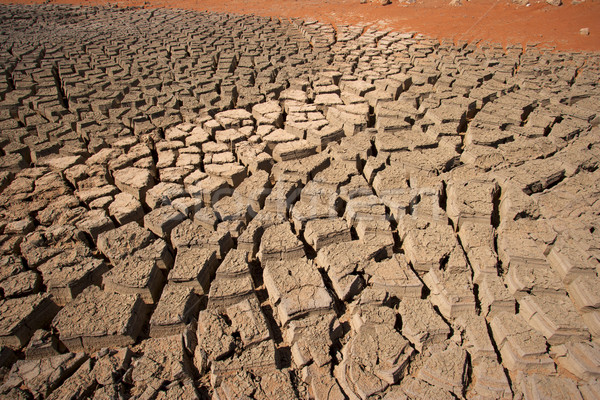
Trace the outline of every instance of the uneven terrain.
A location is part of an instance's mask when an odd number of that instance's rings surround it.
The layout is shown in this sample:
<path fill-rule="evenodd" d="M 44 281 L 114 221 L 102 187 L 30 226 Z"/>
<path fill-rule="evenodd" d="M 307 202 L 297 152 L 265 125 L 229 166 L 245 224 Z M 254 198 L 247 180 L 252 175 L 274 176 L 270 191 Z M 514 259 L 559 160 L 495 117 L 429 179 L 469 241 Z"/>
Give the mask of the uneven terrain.
<path fill-rule="evenodd" d="M 600 169 L 600 59 L 597 53 L 543 51 L 535 46 L 479 44 L 434 40 L 421 35 L 301 20 L 165 9 L 0 5 L 0 131 L 0 398 L 41 398 L 390 399 L 595 399 L 600 397 Z"/>
<path fill-rule="evenodd" d="M 471 43 L 497 43 L 507 46 L 518 44 L 535 46 L 563 51 L 600 51 L 600 0 L 402 0 L 225 0 L 19 0 L 18 3 L 43 4 L 41 3 L 124 7 L 173 8 L 224 13 L 248 14 L 278 18 L 299 18 L 307 20 L 313 19 L 335 26 L 352 24 L 384 31 L 417 32 L 437 39 L 456 42 L 465 40 Z M 14 3 L 16 0 L 0 0 L 0 3 Z M 581 29 L 587 29 L 587 34 L 581 34 Z"/>

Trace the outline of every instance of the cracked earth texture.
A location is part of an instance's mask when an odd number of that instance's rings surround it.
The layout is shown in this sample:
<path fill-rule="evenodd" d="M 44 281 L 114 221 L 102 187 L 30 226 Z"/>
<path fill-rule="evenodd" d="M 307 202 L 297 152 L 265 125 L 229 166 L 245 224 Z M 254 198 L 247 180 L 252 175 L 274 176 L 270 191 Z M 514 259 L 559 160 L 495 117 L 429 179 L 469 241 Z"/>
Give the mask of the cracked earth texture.
<path fill-rule="evenodd" d="M 425 36 L 354 25 L 332 25 L 315 21 L 185 10 L 47 5 L 0 5 L 0 221 L 0 398 L 45 398 L 386 399 L 594 399 L 600 397 L 600 127 L 600 59 L 597 53 L 547 51 L 535 46 L 438 41 Z"/>

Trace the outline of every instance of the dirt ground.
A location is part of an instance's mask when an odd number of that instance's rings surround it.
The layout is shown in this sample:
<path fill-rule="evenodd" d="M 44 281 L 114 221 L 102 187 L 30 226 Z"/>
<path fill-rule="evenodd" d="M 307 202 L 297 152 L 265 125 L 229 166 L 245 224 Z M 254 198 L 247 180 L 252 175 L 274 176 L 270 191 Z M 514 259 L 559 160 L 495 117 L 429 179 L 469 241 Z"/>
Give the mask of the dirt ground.
<path fill-rule="evenodd" d="M 363 24 L 381 29 L 412 31 L 442 39 L 475 41 L 479 40 L 505 44 L 534 44 L 559 50 L 582 51 L 600 51 L 600 0 L 586 0 L 576 5 L 577 1 L 565 0 L 561 7 L 552 6 L 541 0 L 532 0 L 529 6 L 517 5 L 508 0 L 462 0 L 462 6 L 450 6 L 448 0 L 392 0 L 392 4 L 383 6 L 375 2 L 360 4 L 360 0 L 226 0 L 122 0 L 118 1 L 92 0 L 77 1 L 73 0 L 25 0 L 20 3 L 62 3 L 92 5 L 104 5 L 184 8 L 220 12 L 228 12 L 292 18 L 310 18 L 335 24 Z M 580 34 L 581 28 L 589 28 L 589 35 Z M 0 0 L 0 3 L 14 3 L 14 1 Z M 414 1 L 411 5 L 406 2 Z"/>
<path fill-rule="evenodd" d="M 282 19 L 167 8 L 0 5 L 0 277 L 0 399 L 36 398 L 258 399 L 600 399 L 600 52 L 574 53 L 467 46 L 382 29 L 422 32 L 439 38 L 540 41 L 509 25 L 495 30 L 493 23 L 529 18 L 537 12 L 552 15 L 576 32 L 560 46 L 571 49 L 595 39 L 599 28 L 586 24 L 592 36 L 578 36 L 583 17 L 568 26 L 569 9 L 588 19 L 597 3 L 552 8 L 542 5 L 520 8 L 499 4 L 429 7 L 350 3 L 258 2 L 249 7 L 238 0 L 222 5 L 198 3 L 196 9 L 282 15 Z M 340 21 L 378 25 L 379 30 L 340 26 Z M 530 27 L 532 36 L 558 25 L 547 22 Z M 331 25 L 316 23 L 314 18 L 338 24 L 338 36 Z"/>

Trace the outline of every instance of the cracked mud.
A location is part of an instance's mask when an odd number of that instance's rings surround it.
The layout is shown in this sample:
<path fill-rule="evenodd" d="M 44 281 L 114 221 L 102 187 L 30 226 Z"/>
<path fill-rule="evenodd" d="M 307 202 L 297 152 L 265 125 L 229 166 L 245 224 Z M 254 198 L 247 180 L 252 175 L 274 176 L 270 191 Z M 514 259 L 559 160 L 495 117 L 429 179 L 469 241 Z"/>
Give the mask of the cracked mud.
<path fill-rule="evenodd" d="M 161 9 L 1 5 L 0 10 L 0 214 L 0 398 L 40 398 L 391 399 L 480 399 L 541 398 L 592 399 L 600 397 L 600 183 L 600 61 L 596 53 L 546 52 L 530 47 L 441 42 L 419 35 L 319 23 L 315 21 Z"/>

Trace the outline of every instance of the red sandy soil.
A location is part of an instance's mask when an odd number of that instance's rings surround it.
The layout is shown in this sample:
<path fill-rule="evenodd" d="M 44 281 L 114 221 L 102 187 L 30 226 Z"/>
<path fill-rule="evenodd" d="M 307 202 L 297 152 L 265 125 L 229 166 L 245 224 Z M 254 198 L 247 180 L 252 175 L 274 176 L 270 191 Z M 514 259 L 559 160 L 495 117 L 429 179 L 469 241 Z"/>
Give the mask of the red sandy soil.
<path fill-rule="evenodd" d="M 463 40 L 507 44 L 531 44 L 558 50 L 600 52 L 600 0 L 587 0 L 578 4 L 572 4 L 570 0 L 563 0 L 564 4 L 558 7 L 549 5 L 543 0 L 532 0 L 529 6 L 516 5 L 509 0 L 462 0 L 462 6 L 449 6 L 450 0 L 417 0 L 412 4 L 407 4 L 405 0 L 392 0 L 392 4 L 383 7 L 377 2 L 360 4 L 360 0 L 172 0 L 79 0 L 24 0 L 19 3 L 40 3 L 98 5 L 159 7 L 180 8 L 288 18 L 308 18 L 334 24 L 362 24 L 378 29 L 420 33 L 431 37 L 456 41 Z M 580 34 L 580 28 L 588 28 L 590 32 L 588 36 Z M 15 1 L 0 0 L 0 3 L 14 3 Z"/>

